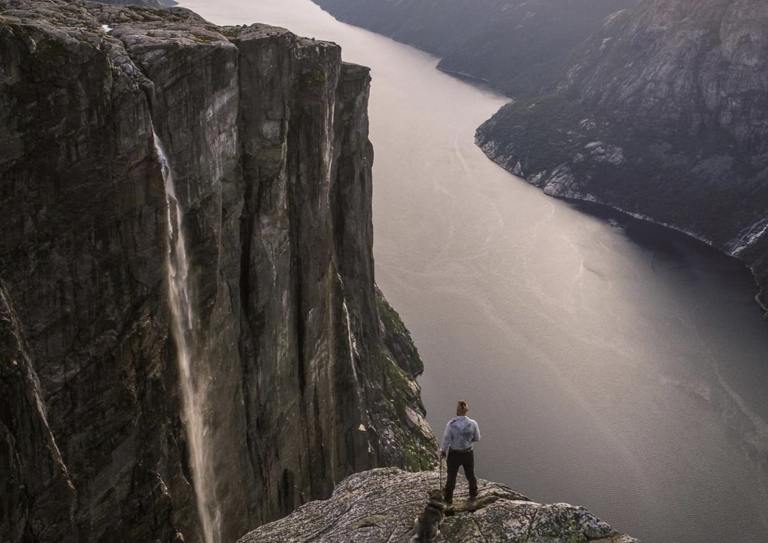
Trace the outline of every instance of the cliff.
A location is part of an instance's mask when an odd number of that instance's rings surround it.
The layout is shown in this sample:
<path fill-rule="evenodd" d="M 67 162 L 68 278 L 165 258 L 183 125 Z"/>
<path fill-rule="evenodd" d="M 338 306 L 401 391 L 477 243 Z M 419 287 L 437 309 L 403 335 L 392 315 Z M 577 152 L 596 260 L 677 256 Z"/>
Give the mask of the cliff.
<path fill-rule="evenodd" d="M 285 30 L 262 25 L 221 29 L 182 9 L 161 10 L 50 0 L 0 0 L 0 277 L 3 283 L 0 328 L 0 539 L 4 541 L 162 541 L 233 541 L 247 530 L 288 513 L 306 501 L 330 496 L 335 484 L 354 472 L 385 465 L 415 468 L 430 466 L 435 449 L 413 374 L 422 366 L 400 320 L 375 289 L 372 250 L 371 193 L 372 148 L 367 136 L 368 69 L 343 63 L 337 45 L 300 38 Z M 170 264 L 182 235 L 188 263 L 190 378 L 177 362 L 182 348 L 175 336 L 168 284 L 179 279 Z M 192 381 L 198 407 L 190 409 L 179 384 Z M 200 435 L 190 430 L 191 418 L 200 419 Z M 195 499 L 205 482 L 209 500 Z M 166 191 L 171 173 L 176 194 Z"/>
<path fill-rule="evenodd" d="M 388 467 L 351 476 L 338 486 L 331 499 L 307 504 L 288 517 L 251 532 L 237 543 L 281 543 L 288 540 L 297 543 L 337 543 L 343 541 L 353 541 L 357 543 L 410 543 L 414 521 L 423 511 L 429 490 L 439 487 L 439 472 L 408 473 Z M 558 543 L 640 543 L 635 539 L 619 533 L 584 509 L 566 504 L 538 504 L 502 485 L 480 480 L 478 501 L 467 503 L 466 485 L 460 479 L 455 505 L 455 514 L 446 517 L 435 543 L 474 543 L 495 541 L 513 543 L 537 542 Z"/>
<path fill-rule="evenodd" d="M 768 38 L 768 4 L 759 0 L 644 0 L 634 8 L 610 16 L 599 31 L 573 53 L 555 91 L 511 103 L 477 130 L 477 142 L 495 162 L 555 196 L 601 202 L 686 232 L 746 261 L 753 267 L 765 299 L 768 286 L 768 265 L 766 258 L 768 219 Z"/>
<path fill-rule="evenodd" d="M 638 0 L 473 0 L 442 0 L 438 2 L 422 0 L 312 0 L 340 21 L 360 26 L 432 53 L 442 58 L 437 67 L 447 72 L 482 80 L 512 96 L 534 92 L 550 83 L 552 76 L 564 62 L 571 50 L 597 30 L 605 17 L 614 12 L 634 5 Z"/>

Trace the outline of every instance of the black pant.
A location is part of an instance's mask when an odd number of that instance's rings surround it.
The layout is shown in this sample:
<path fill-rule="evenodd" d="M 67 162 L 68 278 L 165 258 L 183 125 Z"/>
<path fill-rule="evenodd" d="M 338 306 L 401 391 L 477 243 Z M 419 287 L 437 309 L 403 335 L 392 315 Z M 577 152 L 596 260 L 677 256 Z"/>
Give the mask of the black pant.
<path fill-rule="evenodd" d="M 444 491 L 444 498 L 447 503 L 451 503 L 458 473 L 459 467 L 463 467 L 465 475 L 468 481 L 470 498 L 476 497 L 478 491 L 477 484 L 477 480 L 474 473 L 474 455 L 472 450 L 460 452 L 460 451 L 449 450 L 447 457 L 447 479 Z"/>

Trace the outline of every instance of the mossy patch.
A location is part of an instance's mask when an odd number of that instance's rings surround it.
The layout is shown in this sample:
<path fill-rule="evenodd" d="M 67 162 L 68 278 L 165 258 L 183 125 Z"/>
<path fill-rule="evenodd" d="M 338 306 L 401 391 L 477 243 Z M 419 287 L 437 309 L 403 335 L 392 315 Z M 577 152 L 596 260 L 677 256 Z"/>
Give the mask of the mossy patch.
<path fill-rule="evenodd" d="M 411 387 L 410 382 L 412 378 L 405 373 L 396 363 L 386 348 L 382 347 L 380 353 L 382 359 L 382 363 L 386 369 L 387 375 L 391 389 L 391 393 L 390 398 L 397 414 L 400 419 L 406 418 L 406 407 L 409 403 L 408 398 Z"/>
<path fill-rule="evenodd" d="M 61 41 L 53 39 L 45 39 L 37 43 L 37 49 L 32 57 L 35 63 L 40 64 L 47 64 L 65 58 L 68 53 L 66 46 Z"/>
<path fill-rule="evenodd" d="M 219 40 L 210 35 L 193 33 L 192 36 L 195 41 L 202 44 L 214 44 L 221 40 Z"/>
<path fill-rule="evenodd" d="M 384 327 L 384 341 L 398 366 L 413 376 L 419 376 L 424 370 L 424 365 L 419 352 L 408 330 L 396 310 L 388 303 L 380 289 L 376 286 L 376 298 L 378 313 Z"/>
<path fill-rule="evenodd" d="M 437 443 L 429 430 L 426 434 L 421 428 L 415 426 L 408 411 L 418 412 L 423 409 L 417 387 L 413 377 L 399 367 L 388 350 L 382 345 L 378 353 L 380 363 L 385 370 L 386 383 L 383 390 L 385 403 L 393 411 L 391 415 L 399 422 L 392 428 L 395 433 L 399 449 L 402 454 L 402 466 L 406 469 L 412 471 L 421 471 L 433 469 L 437 464 Z"/>
<path fill-rule="evenodd" d="M 420 471 L 428 471 L 434 469 L 437 462 L 435 453 L 430 453 L 430 451 L 420 446 L 416 446 L 411 442 L 406 441 L 404 449 L 406 465 L 408 470 L 417 472 Z"/>
<path fill-rule="evenodd" d="M 410 335 L 398 313 L 394 309 L 387 301 L 384 297 L 380 289 L 376 288 L 376 301 L 379 314 L 388 332 L 400 335 Z"/>
<path fill-rule="evenodd" d="M 298 80 L 298 89 L 300 93 L 305 94 L 315 93 L 321 90 L 326 83 L 327 77 L 326 71 L 318 67 L 317 69 L 307 70 L 302 72 Z"/>

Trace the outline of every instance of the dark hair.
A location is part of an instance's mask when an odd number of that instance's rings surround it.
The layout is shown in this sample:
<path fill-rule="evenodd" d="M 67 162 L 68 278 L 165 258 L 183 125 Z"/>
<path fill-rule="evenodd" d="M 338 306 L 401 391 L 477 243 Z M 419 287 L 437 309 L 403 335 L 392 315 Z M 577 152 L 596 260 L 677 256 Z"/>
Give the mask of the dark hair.
<path fill-rule="evenodd" d="M 467 403 L 465 400 L 461 400 L 458 402 L 457 409 L 457 416 L 461 416 L 464 415 L 468 412 L 469 408 Z"/>

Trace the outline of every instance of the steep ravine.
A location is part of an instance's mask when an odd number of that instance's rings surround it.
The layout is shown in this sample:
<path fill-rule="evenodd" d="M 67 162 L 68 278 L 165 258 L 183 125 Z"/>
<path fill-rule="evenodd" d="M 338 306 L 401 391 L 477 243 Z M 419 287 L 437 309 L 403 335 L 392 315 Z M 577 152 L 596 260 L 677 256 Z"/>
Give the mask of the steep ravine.
<path fill-rule="evenodd" d="M 384 465 L 429 467 L 435 449 L 413 377 L 415 348 L 390 351 L 386 344 L 411 344 L 406 334 L 394 342 L 396 316 L 377 294 L 373 276 L 371 202 L 372 149 L 367 137 L 368 69 L 342 63 L 339 46 L 299 38 L 284 30 L 263 26 L 218 29 L 188 11 L 48 1 L 3 0 L 0 4 L 0 276 L 12 343 L 4 341 L 2 356 L 4 400 L 0 539 L 14 541 L 70 540 L 75 541 L 200 541 L 174 344 L 171 338 L 166 283 L 168 214 L 153 130 L 160 136 L 174 175 L 185 224 L 195 312 L 193 370 L 206 391 L 205 420 L 221 520 L 220 541 L 232 541 L 247 530 L 284 515 L 308 500 L 329 496 L 336 482 L 354 472 Z"/>

